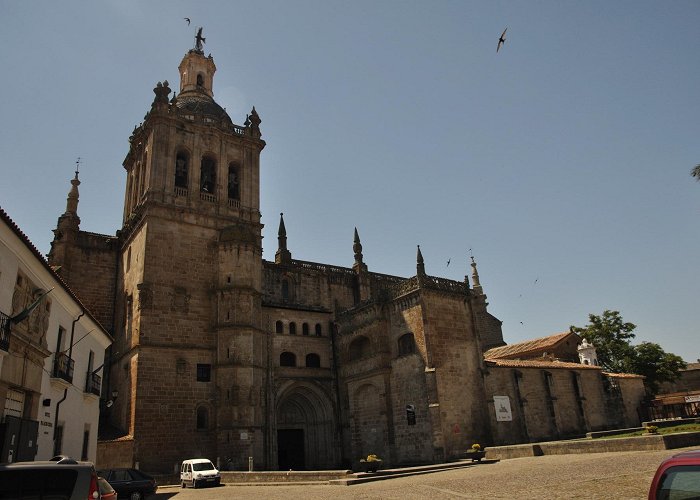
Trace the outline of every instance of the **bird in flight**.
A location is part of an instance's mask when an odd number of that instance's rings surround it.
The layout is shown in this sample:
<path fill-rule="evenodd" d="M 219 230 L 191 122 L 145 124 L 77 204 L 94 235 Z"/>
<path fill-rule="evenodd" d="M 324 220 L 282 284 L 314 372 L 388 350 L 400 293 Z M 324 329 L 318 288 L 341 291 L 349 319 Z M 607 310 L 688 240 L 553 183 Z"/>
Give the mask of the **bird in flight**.
<path fill-rule="evenodd" d="M 497 47 L 497 52 L 500 50 L 501 46 L 505 43 L 506 39 L 505 36 L 507 29 L 506 27 L 501 35 L 498 42 Z"/>
<path fill-rule="evenodd" d="M 190 18 L 186 17 L 183 19 L 187 22 L 188 26 L 189 26 L 191 22 Z"/>
<path fill-rule="evenodd" d="M 447 264 L 446 268 L 447 267 L 449 267 L 451 260 L 452 259 L 448 259 Z"/>

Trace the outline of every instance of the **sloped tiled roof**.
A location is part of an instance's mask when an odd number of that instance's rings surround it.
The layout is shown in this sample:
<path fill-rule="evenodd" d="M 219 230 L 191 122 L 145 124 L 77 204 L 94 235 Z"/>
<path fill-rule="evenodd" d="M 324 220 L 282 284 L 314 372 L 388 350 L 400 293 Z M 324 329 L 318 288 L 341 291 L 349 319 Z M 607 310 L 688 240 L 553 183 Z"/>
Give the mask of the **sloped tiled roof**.
<path fill-rule="evenodd" d="M 568 332 L 564 332 L 553 335 L 518 343 L 490 349 L 483 355 L 487 359 L 493 359 L 508 358 L 524 356 L 530 353 L 535 353 L 542 350 L 554 347 L 568 337 L 575 334 Z"/>
<path fill-rule="evenodd" d="M 603 372 L 604 375 L 615 378 L 645 378 L 643 375 L 626 373 L 615 373 Z"/>
<path fill-rule="evenodd" d="M 533 368 L 556 369 L 574 369 L 595 370 L 602 371 L 601 367 L 592 365 L 587 365 L 578 363 L 542 360 L 524 360 L 502 359 L 487 359 L 486 364 L 490 366 L 516 368 Z"/>

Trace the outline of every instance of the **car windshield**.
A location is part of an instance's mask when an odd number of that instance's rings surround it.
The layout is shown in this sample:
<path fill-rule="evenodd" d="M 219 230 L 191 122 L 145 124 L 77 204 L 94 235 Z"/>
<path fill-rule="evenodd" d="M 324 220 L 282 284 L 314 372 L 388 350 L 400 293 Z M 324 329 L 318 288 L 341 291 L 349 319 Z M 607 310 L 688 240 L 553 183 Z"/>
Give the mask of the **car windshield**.
<path fill-rule="evenodd" d="M 192 466 L 194 471 L 201 471 L 214 470 L 214 465 L 210 462 L 202 462 L 198 463 L 193 463 Z"/>
<path fill-rule="evenodd" d="M 675 466 L 669 468 L 664 475 L 660 489 L 656 498 L 672 500 L 691 499 L 700 497 L 700 466 Z"/>

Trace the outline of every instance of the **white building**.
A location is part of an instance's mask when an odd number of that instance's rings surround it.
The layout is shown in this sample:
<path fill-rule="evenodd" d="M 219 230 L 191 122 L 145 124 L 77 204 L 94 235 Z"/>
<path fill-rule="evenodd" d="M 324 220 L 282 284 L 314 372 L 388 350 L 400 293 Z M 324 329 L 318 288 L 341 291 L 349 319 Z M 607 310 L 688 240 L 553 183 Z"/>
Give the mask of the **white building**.
<path fill-rule="evenodd" d="M 112 342 L 111 337 L 51 268 L 40 253 L 4 211 L 0 210 L 0 462 L 27 460 L 45 460 L 56 454 L 63 454 L 86 460 L 95 460 L 100 406 L 101 377 L 105 350 Z"/>

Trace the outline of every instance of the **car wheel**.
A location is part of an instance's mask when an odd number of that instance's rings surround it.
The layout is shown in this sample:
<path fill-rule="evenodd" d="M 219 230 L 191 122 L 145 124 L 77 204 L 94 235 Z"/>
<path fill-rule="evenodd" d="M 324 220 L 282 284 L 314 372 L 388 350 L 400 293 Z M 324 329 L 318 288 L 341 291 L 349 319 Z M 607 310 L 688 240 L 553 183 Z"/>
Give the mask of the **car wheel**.
<path fill-rule="evenodd" d="M 192 488 L 196 489 L 197 488 L 197 484 L 196 480 L 193 479 L 192 482 Z"/>
<path fill-rule="evenodd" d="M 184 488 L 186 488 L 186 484 L 185 481 L 182 481 L 181 483 L 181 487 Z"/>
<path fill-rule="evenodd" d="M 143 498 L 143 494 L 139 491 L 135 491 L 131 493 L 129 497 L 129 500 L 142 500 Z"/>

